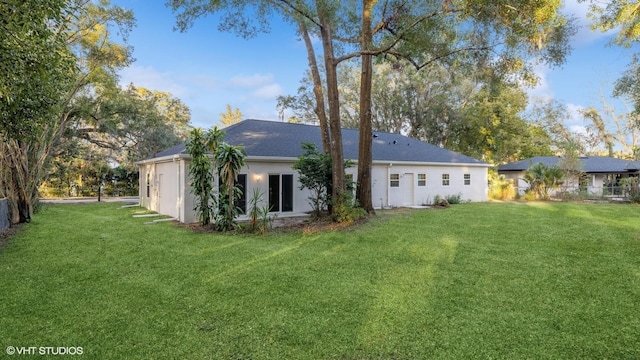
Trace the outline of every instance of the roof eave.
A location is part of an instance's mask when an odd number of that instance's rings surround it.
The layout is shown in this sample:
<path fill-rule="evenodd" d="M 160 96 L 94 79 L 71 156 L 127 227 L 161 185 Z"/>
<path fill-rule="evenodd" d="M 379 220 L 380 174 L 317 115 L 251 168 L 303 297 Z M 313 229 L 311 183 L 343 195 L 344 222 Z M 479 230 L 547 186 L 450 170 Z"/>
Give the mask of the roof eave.
<path fill-rule="evenodd" d="M 431 161 L 427 162 L 417 161 L 406 161 L 384 160 L 373 160 L 372 164 L 381 165 L 386 165 L 390 164 L 395 165 L 395 164 L 400 165 L 404 165 L 437 166 L 450 166 L 463 167 L 461 166 L 470 167 L 485 167 L 487 168 L 492 166 L 487 163 L 466 163 L 462 162 L 458 163 L 454 162 L 435 162 Z"/>
<path fill-rule="evenodd" d="M 157 157 L 141 160 L 134 163 L 136 165 L 143 165 L 155 163 L 173 162 L 179 159 L 190 159 L 191 157 L 187 154 L 182 153 L 178 153 L 178 154 L 169 155 L 161 157 Z"/>

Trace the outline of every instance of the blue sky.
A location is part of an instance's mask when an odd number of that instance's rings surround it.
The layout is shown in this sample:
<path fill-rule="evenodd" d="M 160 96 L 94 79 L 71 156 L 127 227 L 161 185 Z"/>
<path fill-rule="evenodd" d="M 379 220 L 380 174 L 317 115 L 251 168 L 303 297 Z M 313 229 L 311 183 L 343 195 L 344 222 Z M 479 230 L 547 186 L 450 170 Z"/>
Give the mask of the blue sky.
<path fill-rule="evenodd" d="M 175 16 L 160 0 L 114 0 L 113 4 L 134 10 L 137 26 L 130 35 L 128 41 L 134 48 L 135 63 L 120 72 L 122 85 L 132 84 L 150 89 L 169 92 L 180 99 L 192 109 L 192 125 L 203 127 L 216 125 L 227 104 L 239 109 L 245 118 L 277 120 L 276 95 L 294 95 L 307 68 L 306 52 L 303 43 L 298 40 L 293 27 L 286 25 L 274 26 L 271 32 L 246 40 L 229 33 L 219 31 L 212 17 L 199 19 L 186 33 L 174 32 Z M 578 4 L 576 0 L 566 0 L 565 11 L 578 17 L 581 27 L 573 42 L 573 51 L 563 66 L 558 68 L 538 67 L 540 84 L 529 92 L 534 96 L 554 98 L 566 104 L 575 116 L 567 124 L 578 131 L 584 125 L 576 111 L 582 107 L 600 106 L 600 95 L 610 96 L 613 83 L 624 69 L 634 50 L 607 45 L 613 34 L 593 33 L 588 27 L 585 4 Z"/>

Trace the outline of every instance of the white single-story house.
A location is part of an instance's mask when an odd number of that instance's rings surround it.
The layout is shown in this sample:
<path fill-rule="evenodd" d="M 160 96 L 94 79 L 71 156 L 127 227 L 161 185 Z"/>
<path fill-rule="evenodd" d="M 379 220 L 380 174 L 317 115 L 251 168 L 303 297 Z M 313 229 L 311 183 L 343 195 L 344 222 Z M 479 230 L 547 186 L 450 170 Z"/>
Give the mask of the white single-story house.
<path fill-rule="evenodd" d="M 582 174 L 580 179 L 566 179 L 561 188 L 562 191 L 583 191 L 590 194 L 605 195 L 620 195 L 619 180 L 626 177 L 636 177 L 640 175 L 640 162 L 609 157 L 597 156 L 585 156 L 580 158 Z M 534 164 L 541 163 L 548 167 L 553 167 L 558 166 L 562 158 L 557 156 L 538 156 L 498 166 L 498 173 L 505 176 L 506 179 L 511 181 L 520 194 L 523 194 L 525 190 L 529 188 L 529 184 L 524 180 L 525 172 Z"/>
<path fill-rule="evenodd" d="M 410 206 L 430 204 L 436 196 L 460 195 L 463 201 L 487 201 L 488 169 L 490 165 L 479 160 L 398 134 L 374 132 L 372 148 L 373 161 L 372 174 L 372 190 L 374 207 L 379 208 Z M 246 212 L 246 200 L 257 188 L 263 195 L 263 205 L 268 205 L 273 213 L 282 215 L 308 212 L 312 210 L 308 200 L 310 193 L 307 189 L 301 190 L 297 172 L 291 167 L 303 153 L 302 143 L 314 143 L 321 149 L 321 134 L 318 126 L 259 120 L 245 120 L 224 129 L 226 143 L 243 146 L 247 154 L 246 164 L 241 171 L 238 181 L 244 189 L 244 195 L 239 205 Z M 140 174 L 140 204 L 147 209 L 173 217 L 184 224 L 198 221 L 194 209 L 194 196 L 191 192 L 188 168 L 190 157 L 185 148 L 185 143 L 166 150 L 138 163 Z M 344 158 L 358 161 L 358 130 L 342 129 Z M 346 176 L 357 182 L 357 166 L 346 169 Z"/>

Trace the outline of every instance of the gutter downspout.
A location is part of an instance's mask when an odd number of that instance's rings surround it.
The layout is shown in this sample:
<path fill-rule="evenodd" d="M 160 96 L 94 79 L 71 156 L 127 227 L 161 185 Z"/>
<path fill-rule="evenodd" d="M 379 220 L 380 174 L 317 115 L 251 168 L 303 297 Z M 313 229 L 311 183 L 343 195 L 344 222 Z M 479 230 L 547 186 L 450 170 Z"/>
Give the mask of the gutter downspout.
<path fill-rule="evenodd" d="M 181 162 L 178 155 L 174 155 L 173 160 L 174 164 L 175 162 L 177 166 L 176 173 L 177 171 L 177 176 L 176 187 L 177 185 L 176 194 L 177 198 L 176 200 L 176 204 L 177 216 L 176 217 L 179 222 L 182 222 L 181 219 L 182 218 L 181 213 L 181 203 L 182 199 L 181 188 L 181 170 L 180 165 L 181 167 Z"/>
<path fill-rule="evenodd" d="M 387 204 L 388 208 L 391 208 L 390 199 L 390 170 L 393 165 L 392 163 L 389 163 L 387 167 L 386 187 L 387 191 Z"/>

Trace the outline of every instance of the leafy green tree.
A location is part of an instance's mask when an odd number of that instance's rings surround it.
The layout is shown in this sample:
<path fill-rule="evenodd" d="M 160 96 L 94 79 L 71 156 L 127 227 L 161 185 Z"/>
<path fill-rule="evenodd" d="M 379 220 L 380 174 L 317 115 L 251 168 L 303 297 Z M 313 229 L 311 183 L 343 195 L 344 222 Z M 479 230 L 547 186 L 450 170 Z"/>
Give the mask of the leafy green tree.
<path fill-rule="evenodd" d="M 616 81 L 614 89 L 614 95 L 618 97 L 629 99 L 634 106 L 632 117 L 636 122 L 634 125 L 640 128 L 640 122 L 638 122 L 638 117 L 640 114 L 640 85 L 638 84 L 640 79 L 640 55 L 634 54 L 631 59 L 631 62 L 627 65 L 627 69 L 623 73 L 621 77 Z"/>
<path fill-rule="evenodd" d="M 299 173 L 300 190 L 306 188 L 312 191 L 313 195 L 309 197 L 309 202 L 314 212 L 316 217 L 320 217 L 322 211 L 325 210 L 329 202 L 329 196 L 331 184 L 331 157 L 327 154 L 319 151 L 314 143 L 303 143 L 301 148 L 305 151 L 291 167 Z"/>
<path fill-rule="evenodd" d="M 134 23 L 131 12 L 110 5 L 108 1 L 92 2 L 59 2 L 46 0 L 37 4 L 44 4 L 48 16 L 40 17 L 31 14 L 41 14 L 40 8 L 26 1 L 22 7 L 15 7 L 16 1 L 3 2 L 2 6 L 9 4 L 14 8 L 3 9 L 3 14 L 17 15 L 8 17 L 4 26 L 10 29 L 25 29 L 24 35 L 11 30 L 6 33 L 20 40 L 22 35 L 30 37 L 36 33 L 30 29 L 31 25 L 52 31 L 38 41 L 51 45 L 64 43 L 65 47 L 61 48 L 57 45 L 42 52 L 34 51 L 34 61 L 41 54 L 50 53 L 45 58 L 57 54 L 73 64 L 72 71 L 65 71 L 68 67 L 53 59 L 51 65 L 60 68 L 49 74 L 44 67 L 41 71 L 34 68 L 31 77 L 24 77 L 24 86 L 43 89 L 48 88 L 58 91 L 55 96 L 50 94 L 37 99 L 48 99 L 37 105 L 46 116 L 38 116 L 37 125 L 25 136 L 13 138 L 3 135 L 6 141 L 0 142 L 0 184 L 3 192 L 9 199 L 12 222 L 28 222 L 33 212 L 33 208 L 38 196 L 38 187 L 46 175 L 51 158 L 57 151 L 62 140 L 82 112 L 84 102 L 78 99 L 83 95 L 94 92 L 97 88 L 112 86 L 116 83 L 116 69 L 130 62 L 130 49 L 112 42 L 110 31 L 119 27 L 119 33 L 125 35 Z M 28 119 L 33 119 L 31 111 L 9 114 L 16 117 L 5 117 L 6 113 L 2 113 L 3 119 L 15 119 L 15 123 L 33 125 Z M 21 109 L 28 109 L 32 103 L 34 92 L 27 92 Z M 34 78 L 35 74 L 42 74 L 42 79 Z"/>
<path fill-rule="evenodd" d="M 625 46 L 629 46 L 640 37 L 640 9 L 637 2 L 628 0 L 614 0 L 610 1 L 586 0 L 581 0 L 581 2 L 588 2 L 590 5 L 589 17 L 595 21 L 592 24 L 592 29 L 604 32 L 618 28 L 620 29 L 615 40 L 616 43 Z"/>
<path fill-rule="evenodd" d="M 587 148 L 588 142 L 584 135 L 572 131 L 565 125 L 571 117 L 567 106 L 554 99 L 534 99 L 531 109 L 525 115 L 528 121 L 546 132 L 549 138 L 549 144 L 553 152 L 558 155 L 562 155 L 567 147 L 571 147 L 571 151 L 576 151 L 583 154 L 587 153 Z"/>
<path fill-rule="evenodd" d="M 178 99 L 166 92 L 150 90 L 130 84 L 126 89 L 114 88 L 104 89 L 100 88 L 88 94 L 84 94 L 76 99 L 77 112 L 70 121 L 71 126 L 65 131 L 65 142 L 76 142 L 90 145 L 98 152 L 102 151 L 105 157 L 114 162 L 128 164 L 147 158 L 162 150 L 186 141 L 189 129 L 190 110 Z"/>
<path fill-rule="evenodd" d="M 582 0 L 590 4 L 590 11 L 589 15 L 594 21 L 592 25 L 593 29 L 605 32 L 616 29 L 617 33 L 614 43 L 626 47 L 631 47 L 639 41 L 640 37 L 640 8 L 637 1 L 621 0 L 614 0 L 605 2 L 593 0 Z M 634 111 L 627 116 L 635 121 L 634 128 L 640 128 L 640 122 L 638 122 L 638 115 L 640 115 L 640 86 L 637 85 L 640 81 L 640 57 L 637 53 L 632 56 L 631 61 L 622 75 L 615 83 L 614 96 L 627 98 L 634 104 Z M 589 111 L 586 115 L 589 120 L 598 120 L 593 112 Z M 598 131 L 598 135 L 604 135 L 605 139 L 609 138 L 606 133 L 602 131 Z M 594 122 L 596 129 L 598 124 Z M 604 113 L 610 112 L 605 109 Z"/>
<path fill-rule="evenodd" d="M 581 113 L 587 123 L 586 129 L 589 136 L 590 145 L 597 151 L 603 148 L 607 156 L 634 159 L 634 153 L 637 148 L 640 135 L 640 126 L 638 126 L 638 115 L 627 106 L 626 102 L 623 102 L 626 109 L 619 113 L 602 95 L 601 100 L 601 107 L 598 109 L 593 106 L 581 110 Z"/>
<path fill-rule="evenodd" d="M 68 46 L 63 35 L 65 28 L 65 18 L 71 16 L 73 11 L 66 0 L 46 0 L 35 2 L 16 0 L 7 0 L 0 3 L 0 59 L 0 134 L 4 140 L 28 140 L 36 138 L 50 119 L 56 116 L 60 109 L 61 101 L 70 84 L 69 80 L 75 76 L 76 68 L 75 58 Z"/>
<path fill-rule="evenodd" d="M 191 131 L 189 139 L 186 145 L 186 149 L 191 158 L 189 166 L 189 171 L 191 192 L 196 198 L 194 211 L 196 211 L 200 224 L 203 226 L 210 225 L 216 204 L 215 198 L 213 192 L 213 183 L 214 179 L 213 170 L 213 165 L 208 154 L 208 148 L 207 137 L 199 127 Z"/>
<path fill-rule="evenodd" d="M 235 226 L 235 220 L 240 212 L 235 203 L 241 194 L 241 190 L 236 185 L 237 177 L 246 160 L 246 155 L 243 148 L 223 143 L 224 132 L 216 127 L 205 132 L 198 128 L 192 130 L 186 146 L 187 151 L 191 157 L 189 168 L 191 191 L 196 197 L 196 202 L 194 210 L 196 210 L 200 224 L 204 226 L 209 225 L 214 218 L 217 230 L 224 231 L 232 230 Z M 221 185 L 217 196 L 213 193 L 215 176 L 213 170 L 217 170 Z"/>
<path fill-rule="evenodd" d="M 123 92 L 124 100 L 121 108 L 117 106 L 113 109 L 115 113 L 110 117 L 115 124 L 114 129 L 107 134 L 111 137 L 119 150 L 126 153 L 126 158 L 122 160 L 131 163 L 153 155 L 160 151 L 185 141 L 191 128 L 189 124 L 191 116 L 189 108 L 179 99 L 167 92 L 150 90 L 130 84 L 128 88 Z"/>
<path fill-rule="evenodd" d="M 228 103 L 226 106 L 226 111 L 222 113 L 220 113 L 220 120 L 221 124 L 225 127 L 241 122 L 242 120 L 243 115 L 242 114 L 238 108 L 233 109 Z"/>
<path fill-rule="evenodd" d="M 540 141 L 536 136 L 535 129 L 521 116 L 527 105 L 527 97 L 524 91 L 516 87 L 496 83 L 483 86 L 474 93 L 468 101 L 468 105 L 459 112 L 461 120 L 453 125 L 448 148 L 479 158 L 494 164 L 505 163 L 523 158 L 527 150 L 537 146 L 540 153 L 534 155 L 550 155 L 550 149 L 548 145 L 546 149 L 542 148 Z"/>
<path fill-rule="evenodd" d="M 406 134 L 412 137 L 494 163 L 502 163 L 539 155 L 552 155 L 549 137 L 543 128 L 527 120 L 522 114 L 527 104 L 526 94 L 518 84 L 487 76 L 482 69 L 467 67 L 454 68 L 438 64 L 434 64 L 419 71 L 412 67 L 399 62 L 394 65 L 387 63 L 375 64 L 373 68 L 372 107 L 372 130 Z M 340 67 L 340 89 L 343 123 L 347 128 L 357 128 L 359 123 L 359 94 L 360 82 L 358 70 L 351 62 Z M 313 103 L 307 100 L 312 97 L 309 80 L 302 80 L 297 96 L 289 98 L 289 105 L 298 119 L 310 119 L 313 112 Z"/>
<path fill-rule="evenodd" d="M 0 195 L 8 198 L 9 210 L 12 223 L 30 222 L 34 203 L 46 159 L 31 150 L 32 145 L 48 137 L 47 128 L 50 121 L 58 115 L 63 106 L 62 101 L 70 86 L 77 72 L 75 59 L 67 45 L 63 33 L 65 28 L 64 21 L 74 11 L 67 7 L 67 2 L 59 0 L 47 0 L 36 3 L 12 0 L 0 3 L 0 96 Z"/>
<path fill-rule="evenodd" d="M 219 212 L 216 223 L 217 230 L 226 231 L 233 230 L 236 224 L 235 220 L 239 214 L 240 210 L 236 205 L 237 201 L 242 194 L 242 190 L 236 184 L 239 172 L 246 162 L 246 154 L 243 147 L 231 145 L 223 142 L 218 148 L 215 154 L 217 165 L 218 174 L 221 179 L 221 188 L 219 192 L 221 198 Z"/>
<path fill-rule="evenodd" d="M 561 170 L 563 174 L 563 178 L 573 183 L 579 183 L 580 180 L 584 172 L 581 160 L 580 159 L 581 154 L 580 149 L 580 145 L 571 142 L 567 142 L 563 147 L 561 157 L 556 167 Z"/>

